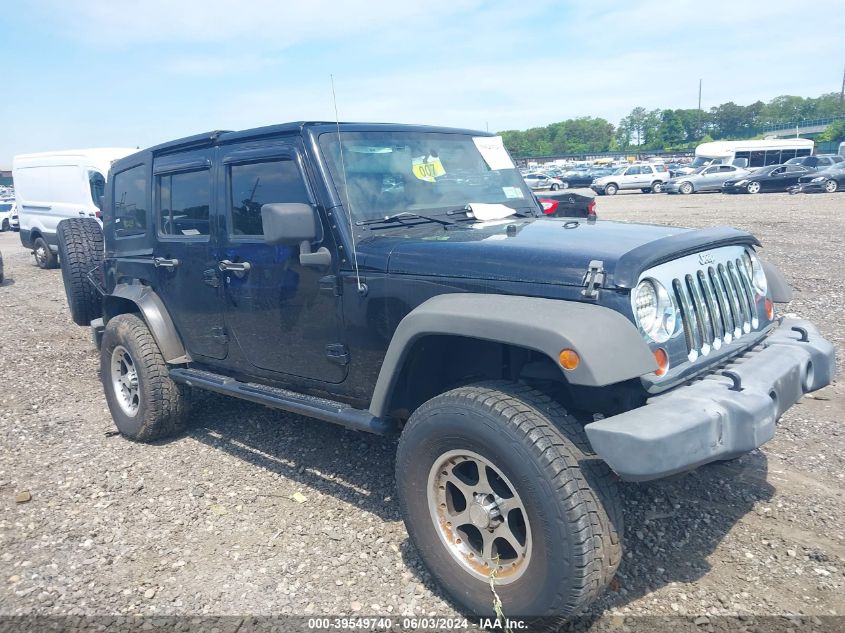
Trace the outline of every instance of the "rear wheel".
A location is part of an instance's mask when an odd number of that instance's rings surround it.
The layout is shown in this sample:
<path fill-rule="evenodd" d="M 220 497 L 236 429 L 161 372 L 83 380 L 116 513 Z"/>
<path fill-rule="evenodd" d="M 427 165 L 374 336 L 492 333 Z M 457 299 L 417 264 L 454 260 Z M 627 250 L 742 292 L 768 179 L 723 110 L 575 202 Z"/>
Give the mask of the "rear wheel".
<path fill-rule="evenodd" d="M 663 183 L 660 181 L 656 181 L 651 184 L 650 191 L 653 193 L 661 193 L 663 190 Z"/>
<path fill-rule="evenodd" d="M 2 225 L 0 225 L 0 232 L 5 232 L 11 229 L 10 224 L 8 219 L 4 219 L 2 222 Z"/>
<path fill-rule="evenodd" d="M 616 194 L 618 190 L 618 186 L 617 185 L 613 183 L 609 183 L 609 184 L 605 186 L 604 193 L 607 195 L 611 196 Z"/>
<path fill-rule="evenodd" d="M 747 193 L 751 194 L 755 194 L 759 193 L 761 188 L 760 183 L 756 181 L 752 181 L 746 185 L 746 189 Z"/>
<path fill-rule="evenodd" d="M 613 577 L 621 557 L 621 505 L 608 467 L 592 455 L 580 424 L 549 398 L 522 384 L 492 382 L 460 387 L 429 400 L 413 413 L 402 434 L 397 455 L 396 478 L 403 518 L 417 552 L 439 583 L 461 608 L 478 616 L 494 614 L 492 584 L 508 617 L 543 616 L 564 619 L 579 612 L 600 594 Z"/>
<path fill-rule="evenodd" d="M 36 263 L 40 269 L 51 269 L 56 267 L 58 263 L 57 256 L 53 253 L 45 239 L 39 236 L 35 240 L 33 243 L 33 251 Z"/>
<path fill-rule="evenodd" d="M 110 319 L 104 331 L 101 349 L 101 376 L 108 405 L 116 426 L 122 435 L 138 441 L 153 441 L 175 435 L 185 428 L 190 405 L 189 387 L 175 383 L 169 376 L 168 368 L 153 337 L 143 320 L 135 314 L 122 314 Z"/>
<path fill-rule="evenodd" d="M 678 190 L 681 194 L 688 195 L 694 192 L 694 188 L 691 182 L 682 182 L 679 187 Z"/>
<path fill-rule="evenodd" d="M 829 179 L 824 185 L 824 191 L 828 193 L 835 193 L 838 189 L 838 182 L 833 179 Z"/>
<path fill-rule="evenodd" d="M 92 218 L 73 218 L 60 221 L 57 230 L 57 239 L 65 292 L 72 319 L 78 325 L 84 326 L 102 315 L 102 303 L 100 294 L 88 278 L 88 274 L 102 263 L 104 250 L 102 231 L 98 222 Z"/>

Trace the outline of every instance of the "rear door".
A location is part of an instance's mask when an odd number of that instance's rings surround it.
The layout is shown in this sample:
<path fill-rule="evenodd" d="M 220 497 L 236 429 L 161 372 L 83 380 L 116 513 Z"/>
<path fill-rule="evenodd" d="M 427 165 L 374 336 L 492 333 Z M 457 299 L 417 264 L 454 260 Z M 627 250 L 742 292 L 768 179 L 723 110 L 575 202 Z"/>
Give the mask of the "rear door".
<path fill-rule="evenodd" d="M 157 158 L 153 166 L 154 217 L 156 237 L 153 254 L 156 268 L 156 290 L 167 308 L 190 355 L 196 359 L 203 357 L 221 359 L 227 356 L 227 339 L 224 331 L 220 282 L 217 273 L 217 239 L 213 228 L 215 175 L 211 167 L 215 149 L 211 148 Z"/>
<path fill-rule="evenodd" d="M 323 270 L 302 265 L 299 260 L 300 245 L 271 245 L 264 242 L 261 207 L 269 203 L 304 203 L 315 207 L 313 195 L 301 156 L 298 137 L 259 143 L 245 143 L 221 148 L 218 197 L 225 204 L 221 214 L 225 225 L 219 260 L 224 291 L 225 318 L 227 331 L 249 363 L 259 369 L 286 375 L 331 383 L 340 383 L 346 378 L 348 355 L 342 337 L 340 299 L 333 270 Z M 331 253 L 337 252 L 322 217 L 322 235 L 312 247 L 325 245 Z"/>

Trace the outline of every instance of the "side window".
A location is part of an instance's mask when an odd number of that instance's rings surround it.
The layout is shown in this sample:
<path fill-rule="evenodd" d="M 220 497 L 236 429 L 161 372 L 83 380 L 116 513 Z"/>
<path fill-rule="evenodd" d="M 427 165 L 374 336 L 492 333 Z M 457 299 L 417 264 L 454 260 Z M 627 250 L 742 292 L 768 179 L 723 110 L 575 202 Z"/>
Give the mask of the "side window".
<path fill-rule="evenodd" d="M 105 177 L 98 171 L 89 169 L 88 174 L 89 187 L 92 201 L 99 209 L 101 206 L 101 198 L 105 192 Z"/>
<path fill-rule="evenodd" d="M 641 172 L 640 167 L 636 166 L 632 166 L 634 167 L 631 167 L 627 170 L 625 175 L 639 175 Z"/>
<path fill-rule="evenodd" d="M 145 234 L 147 229 L 147 211 L 146 207 L 147 195 L 147 178 L 145 165 L 139 165 L 114 175 L 114 221 L 116 237 L 122 237 Z"/>
<path fill-rule="evenodd" d="M 157 177 L 158 230 L 160 235 L 189 237 L 208 236 L 210 231 L 209 212 L 211 196 L 211 183 L 210 170 L 162 174 Z"/>
<path fill-rule="evenodd" d="M 721 173 L 728 172 L 732 172 L 736 171 L 736 167 L 728 165 L 723 165 L 719 167 L 719 172 Z"/>
<path fill-rule="evenodd" d="M 263 236 L 261 212 L 262 205 L 270 203 L 310 202 L 305 184 L 295 161 L 291 160 L 274 160 L 276 161 L 232 165 L 229 169 L 230 189 L 230 212 L 231 216 L 230 231 L 233 236 Z"/>

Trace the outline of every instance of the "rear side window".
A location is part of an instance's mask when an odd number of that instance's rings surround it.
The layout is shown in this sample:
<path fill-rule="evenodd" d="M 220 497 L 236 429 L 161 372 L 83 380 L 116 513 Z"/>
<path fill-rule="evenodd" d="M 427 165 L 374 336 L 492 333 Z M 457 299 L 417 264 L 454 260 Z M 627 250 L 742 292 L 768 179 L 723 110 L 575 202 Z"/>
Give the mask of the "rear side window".
<path fill-rule="evenodd" d="M 147 229 L 147 212 L 146 205 L 147 180 L 146 167 L 142 164 L 114 175 L 114 223 L 116 237 L 123 237 L 144 234 Z"/>
<path fill-rule="evenodd" d="M 273 161 L 230 166 L 230 202 L 231 218 L 230 231 L 233 236 L 263 236 L 261 206 L 270 203 L 309 203 L 309 197 L 305 184 L 295 161 L 291 160 L 278 160 Z"/>
<path fill-rule="evenodd" d="M 194 237 L 210 235 L 209 213 L 211 197 L 211 170 L 202 170 L 189 172 L 158 175 L 158 182 L 159 234 L 167 236 Z"/>

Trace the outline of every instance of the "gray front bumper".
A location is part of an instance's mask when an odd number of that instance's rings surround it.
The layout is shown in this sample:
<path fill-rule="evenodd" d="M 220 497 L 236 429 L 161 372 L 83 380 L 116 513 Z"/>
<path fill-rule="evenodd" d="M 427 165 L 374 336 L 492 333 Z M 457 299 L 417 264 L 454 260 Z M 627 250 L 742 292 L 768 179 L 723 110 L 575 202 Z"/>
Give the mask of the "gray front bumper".
<path fill-rule="evenodd" d="M 735 358 L 715 372 L 652 398 L 642 407 L 586 425 L 585 430 L 595 452 L 623 479 L 635 481 L 656 479 L 688 470 L 713 461 L 733 458 L 759 447 L 774 436 L 776 420 L 805 393 L 829 385 L 835 372 L 834 346 L 822 337 L 809 321 L 784 318 L 778 327 L 756 347 Z"/>

